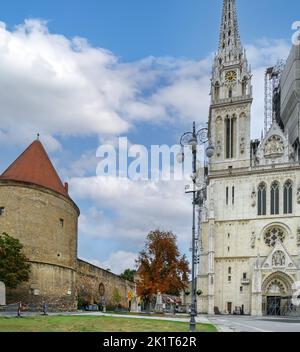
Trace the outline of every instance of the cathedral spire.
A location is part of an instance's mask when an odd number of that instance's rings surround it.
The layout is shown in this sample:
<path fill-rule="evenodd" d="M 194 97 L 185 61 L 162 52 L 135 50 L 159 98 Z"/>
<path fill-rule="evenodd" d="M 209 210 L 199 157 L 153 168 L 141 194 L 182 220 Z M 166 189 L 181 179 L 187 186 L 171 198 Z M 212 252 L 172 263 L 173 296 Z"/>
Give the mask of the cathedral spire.
<path fill-rule="evenodd" d="M 228 169 L 228 167 L 242 167 L 250 165 L 250 116 L 252 100 L 251 71 L 246 56 L 246 52 L 242 46 L 239 33 L 237 15 L 236 4 L 236 0 L 224 0 L 220 36 L 219 48 L 214 60 L 211 83 L 211 103 L 209 121 L 211 139 L 216 147 L 216 154 L 211 160 L 212 169 Z"/>
<path fill-rule="evenodd" d="M 239 30 L 238 25 L 236 5 L 236 0 L 223 0 L 223 9 L 220 36 L 219 48 L 219 52 L 226 51 L 232 51 L 241 50 L 242 48 L 240 40 Z"/>

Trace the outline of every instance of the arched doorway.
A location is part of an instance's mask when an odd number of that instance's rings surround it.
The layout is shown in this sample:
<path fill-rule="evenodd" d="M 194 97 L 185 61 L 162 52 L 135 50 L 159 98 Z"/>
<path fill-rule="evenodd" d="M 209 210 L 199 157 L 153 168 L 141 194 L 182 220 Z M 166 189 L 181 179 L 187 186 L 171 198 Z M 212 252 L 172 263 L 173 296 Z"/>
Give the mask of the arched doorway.
<path fill-rule="evenodd" d="M 290 276 L 282 272 L 275 272 L 267 277 L 264 281 L 262 287 L 262 291 L 263 295 L 262 300 L 262 310 L 264 315 L 276 316 L 287 315 L 291 308 L 292 293 L 292 289 L 294 281 Z"/>

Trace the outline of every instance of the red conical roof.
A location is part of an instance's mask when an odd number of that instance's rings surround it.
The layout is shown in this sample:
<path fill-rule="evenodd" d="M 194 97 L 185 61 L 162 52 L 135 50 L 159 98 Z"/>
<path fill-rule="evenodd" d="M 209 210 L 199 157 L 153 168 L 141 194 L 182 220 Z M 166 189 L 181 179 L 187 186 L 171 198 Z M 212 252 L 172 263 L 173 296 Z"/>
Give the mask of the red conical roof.
<path fill-rule="evenodd" d="M 67 190 L 63 185 L 41 142 L 36 140 L 16 159 L 0 177 L 0 180 L 8 180 L 24 182 L 35 184 L 47 188 L 63 195 L 69 197 Z"/>

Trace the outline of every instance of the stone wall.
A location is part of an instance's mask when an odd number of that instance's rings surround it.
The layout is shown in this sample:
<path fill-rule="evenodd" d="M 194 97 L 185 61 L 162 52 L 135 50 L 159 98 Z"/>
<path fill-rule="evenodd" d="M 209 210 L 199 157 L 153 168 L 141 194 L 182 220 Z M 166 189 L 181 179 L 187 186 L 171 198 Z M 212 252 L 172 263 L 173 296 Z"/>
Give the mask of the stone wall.
<path fill-rule="evenodd" d="M 0 207 L 4 207 L 4 213 L 0 217 L 0 233 L 6 232 L 13 237 L 19 239 L 24 245 L 24 252 L 30 261 L 46 263 L 75 269 L 77 254 L 77 226 L 79 210 L 71 200 L 54 192 L 38 186 L 14 182 L 0 180 Z"/>
<path fill-rule="evenodd" d="M 20 285 L 17 289 L 11 290 L 7 290 L 7 303 L 15 303 L 21 301 L 24 309 L 41 311 L 45 302 L 48 305 L 49 311 L 72 311 L 77 309 L 77 300 L 75 280 L 76 280 L 76 272 L 70 269 L 53 265 L 38 263 L 31 263 L 31 272 L 29 281 Z"/>
<path fill-rule="evenodd" d="M 50 311 L 71 311 L 77 309 L 78 297 L 88 304 L 102 304 L 102 298 L 99 291 L 100 283 L 105 289 L 105 302 L 108 307 L 116 305 L 113 294 L 117 292 L 120 297 L 120 305 L 127 308 L 129 303 L 128 292 L 135 293 L 135 285 L 119 278 L 118 276 L 81 260 L 77 260 L 77 227 L 79 210 L 73 201 L 52 191 L 39 186 L 18 182 L 0 180 L 0 207 L 5 208 L 0 218 L 0 233 L 6 232 L 13 237 L 19 239 L 24 246 L 23 250 L 31 265 L 31 272 L 29 281 L 24 283 L 14 290 L 7 290 L 7 303 L 15 303 L 21 301 L 25 309 L 36 310 L 41 310 L 44 303 L 48 305 Z"/>
<path fill-rule="evenodd" d="M 129 291 L 135 293 L 135 284 L 122 279 L 118 276 L 110 272 L 88 263 L 78 259 L 77 264 L 77 290 L 78 294 L 83 302 L 87 304 L 101 304 L 102 301 L 99 288 L 104 286 L 105 292 L 104 296 L 107 307 L 114 307 L 116 304 L 113 299 L 114 293 L 114 289 L 118 291 L 121 297 L 120 304 L 122 307 L 127 308 L 129 303 L 128 296 Z"/>
<path fill-rule="evenodd" d="M 77 227 L 79 210 L 72 200 L 52 191 L 39 186 L 18 182 L 0 180 L 0 207 L 4 208 L 0 220 L 0 233 L 6 232 L 11 236 L 18 239 L 24 246 L 23 251 L 31 264 L 31 273 L 29 281 L 23 284 L 16 290 L 7 290 L 7 303 L 13 303 L 21 301 L 25 306 L 39 310 L 44 302 L 48 304 L 51 310 L 74 310 L 77 306 L 75 278 L 76 280 L 77 242 Z"/>

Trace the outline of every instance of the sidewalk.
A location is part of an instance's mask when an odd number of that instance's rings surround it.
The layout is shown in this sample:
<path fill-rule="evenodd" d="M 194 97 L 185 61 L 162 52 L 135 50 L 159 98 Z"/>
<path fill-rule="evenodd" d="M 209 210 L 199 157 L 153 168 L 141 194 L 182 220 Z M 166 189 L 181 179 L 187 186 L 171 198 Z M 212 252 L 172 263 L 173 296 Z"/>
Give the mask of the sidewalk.
<path fill-rule="evenodd" d="M 92 312 L 91 312 L 79 312 L 75 313 L 63 313 L 59 315 L 65 315 L 86 316 L 101 316 L 116 317 L 121 318 L 142 319 L 157 320 L 166 321 L 185 322 L 189 322 L 190 320 L 188 316 L 184 317 L 180 317 L 180 315 L 176 316 L 167 316 L 162 317 L 158 316 L 149 316 L 141 315 L 137 314 L 137 315 L 116 314 L 112 313 Z M 199 316 L 195 319 L 197 323 L 208 324 L 213 324 L 204 316 Z M 56 314 L 51 314 L 51 313 L 48 315 L 58 315 Z"/>

